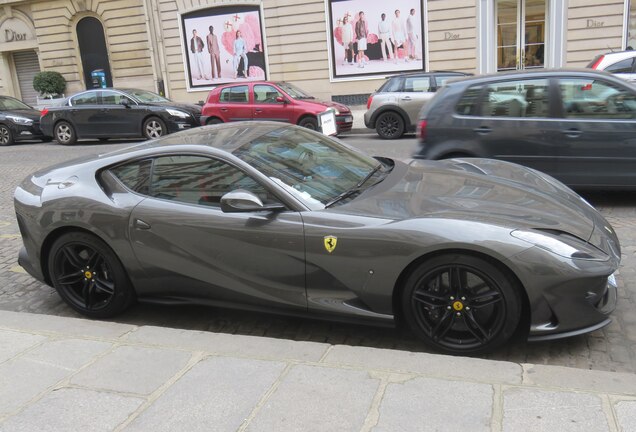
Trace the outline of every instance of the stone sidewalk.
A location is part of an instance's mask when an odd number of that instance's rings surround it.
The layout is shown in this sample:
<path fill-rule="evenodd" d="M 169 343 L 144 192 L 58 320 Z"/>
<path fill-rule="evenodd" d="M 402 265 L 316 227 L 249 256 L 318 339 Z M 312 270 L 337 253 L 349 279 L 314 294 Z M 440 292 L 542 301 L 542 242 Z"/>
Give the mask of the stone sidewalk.
<path fill-rule="evenodd" d="M 543 431 L 636 431 L 636 374 L 594 371 L 350 346 L 122 324 L 52 316 L 0 311 L 0 431 L 256 431 Z"/>

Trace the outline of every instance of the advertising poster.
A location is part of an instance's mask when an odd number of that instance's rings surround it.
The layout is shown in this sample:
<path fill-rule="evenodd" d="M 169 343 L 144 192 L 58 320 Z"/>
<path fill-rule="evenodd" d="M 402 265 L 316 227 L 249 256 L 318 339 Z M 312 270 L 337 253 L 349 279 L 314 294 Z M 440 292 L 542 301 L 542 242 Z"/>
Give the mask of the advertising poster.
<path fill-rule="evenodd" d="M 209 8 L 181 15 L 181 26 L 186 78 L 189 89 L 205 89 L 223 83 L 251 80 L 260 80 L 267 79 L 267 69 L 261 10 L 260 6 L 222 6 Z"/>
<path fill-rule="evenodd" d="M 424 20 L 421 1 L 405 0 L 394 0 L 390 2 L 373 2 L 366 0 L 326 0 L 328 15 L 328 39 L 330 46 L 332 80 L 342 80 L 404 72 L 425 70 Z"/>

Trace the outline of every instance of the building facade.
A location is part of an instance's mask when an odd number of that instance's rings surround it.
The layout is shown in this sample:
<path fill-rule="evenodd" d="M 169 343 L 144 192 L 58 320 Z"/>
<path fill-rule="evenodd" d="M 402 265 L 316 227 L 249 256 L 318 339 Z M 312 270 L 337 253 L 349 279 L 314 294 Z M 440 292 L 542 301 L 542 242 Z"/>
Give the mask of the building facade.
<path fill-rule="evenodd" d="M 119 87 L 136 87 L 160 92 L 174 100 L 196 102 L 204 100 L 209 89 L 221 82 L 262 78 L 289 81 L 320 98 L 358 103 L 381 84 L 385 76 L 407 70 L 454 70 L 472 73 L 487 73 L 502 70 L 549 67 L 583 67 L 599 53 L 636 47 L 636 0 L 607 0 L 602 4 L 593 0 L 393 0 L 389 9 L 379 0 L 266 0 L 259 1 L 185 0 L 52 0 L 48 1 L 0 0 L 0 94 L 8 94 L 34 104 L 36 95 L 32 87 L 33 75 L 41 70 L 59 71 L 67 80 L 67 95 L 101 84 Z"/>

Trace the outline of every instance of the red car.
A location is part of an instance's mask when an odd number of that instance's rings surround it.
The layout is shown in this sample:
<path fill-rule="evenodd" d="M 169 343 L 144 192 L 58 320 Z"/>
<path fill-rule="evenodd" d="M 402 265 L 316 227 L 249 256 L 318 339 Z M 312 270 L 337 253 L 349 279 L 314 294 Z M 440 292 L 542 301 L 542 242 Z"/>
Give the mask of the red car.
<path fill-rule="evenodd" d="M 281 121 L 300 125 L 314 130 L 318 128 L 317 115 L 329 108 L 335 109 L 337 128 L 338 133 L 350 131 L 352 127 L 353 117 L 351 111 L 347 106 L 333 102 L 319 101 L 292 84 L 283 82 L 254 81 L 256 82 L 234 83 L 220 86 L 210 91 L 206 102 L 202 109 L 201 124 L 205 125 L 244 120 L 268 120 Z"/>

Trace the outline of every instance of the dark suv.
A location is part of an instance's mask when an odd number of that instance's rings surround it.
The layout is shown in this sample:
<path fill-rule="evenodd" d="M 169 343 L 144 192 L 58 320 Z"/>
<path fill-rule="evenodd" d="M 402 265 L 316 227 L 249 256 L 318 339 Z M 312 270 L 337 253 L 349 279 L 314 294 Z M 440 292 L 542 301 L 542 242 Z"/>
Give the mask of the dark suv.
<path fill-rule="evenodd" d="M 566 184 L 576 188 L 636 189 L 636 87 L 608 73 L 588 70 L 542 70 L 502 73 L 458 80 L 447 85 L 422 109 L 418 126 L 420 146 L 414 158 L 438 159 L 460 157 L 485 157 L 505 160 L 528 166 L 552 175 Z"/>
<path fill-rule="evenodd" d="M 398 139 L 406 132 L 415 131 L 418 114 L 423 106 L 433 97 L 435 93 L 447 80 L 467 76 L 463 72 L 439 71 L 439 72 L 415 73 L 402 74 L 391 77 L 374 93 L 368 98 L 367 110 L 364 116 L 364 121 L 367 128 L 375 129 L 380 137 L 386 139 Z"/>

